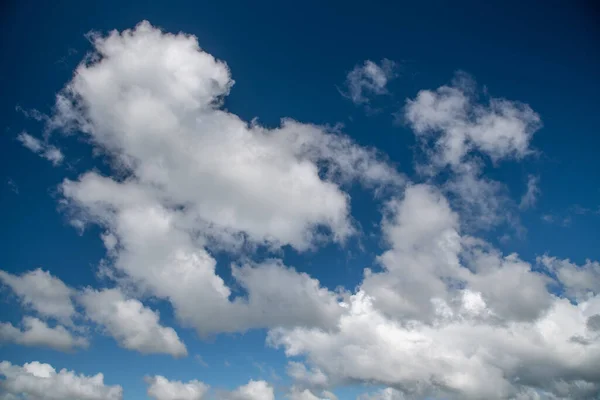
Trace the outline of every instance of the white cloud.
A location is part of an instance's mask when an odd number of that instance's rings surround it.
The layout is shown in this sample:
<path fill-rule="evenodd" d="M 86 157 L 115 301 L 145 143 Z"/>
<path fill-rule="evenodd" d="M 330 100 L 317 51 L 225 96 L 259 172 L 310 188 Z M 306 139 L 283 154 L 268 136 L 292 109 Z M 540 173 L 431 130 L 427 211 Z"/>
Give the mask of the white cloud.
<path fill-rule="evenodd" d="M 188 381 L 190 382 L 170 381 L 162 376 L 147 377 L 145 381 L 149 384 L 147 392 L 148 396 L 156 400 L 201 400 L 206 398 L 206 395 L 209 389 L 208 385 L 196 380 Z"/>
<path fill-rule="evenodd" d="M 70 351 L 76 348 L 86 348 L 89 344 L 86 338 L 73 336 L 65 327 L 58 325 L 51 327 L 45 322 L 35 317 L 24 317 L 22 323 L 24 330 L 18 328 L 9 323 L 4 322 L 0 324 L 0 342 L 11 342 L 26 346 L 36 346 L 47 347 L 63 351 Z"/>
<path fill-rule="evenodd" d="M 80 64 L 73 79 L 57 97 L 56 113 L 51 119 L 50 128 L 82 131 L 128 178 L 121 181 L 89 171 L 75 181 L 65 180 L 61 187 L 65 203 L 77 223 L 98 223 L 106 229 L 107 262 L 143 295 L 147 294 L 170 300 L 181 324 L 195 327 L 201 335 L 263 327 L 299 324 L 329 326 L 340 311 L 334 295 L 319 287 L 318 282 L 281 265 L 264 265 L 234 268 L 234 276 L 248 293 L 247 298 L 230 301 L 231 290 L 215 272 L 215 262 L 208 248 L 236 251 L 259 244 L 274 249 L 289 244 L 302 252 L 326 241 L 343 242 L 357 230 L 349 215 L 349 196 L 343 189 L 354 182 L 376 190 L 403 185 L 405 179 L 375 150 L 362 147 L 337 131 L 284 119 L 280 128 L 270 129 L 240 120 L 237 116 L 219 108 L 222 97 L 227 95 L 233 83 L 227 66 L 199 48 L 196 37 L 166 34 L 144 21 L 133 30 L 93 38 L 96 55 L 92 61 Z M 269 279 L 274 285 L 263 285 L 261 280 Z M 291 289 L 277 284 L 298 285 Z M 278 301 L 267 301 L 274 296 Z"/>
<path fill-rule="evenodd" d="M 233 391 L 229 392 L 220 392 L 217 396 L 219 400 L 274 400 L 275 398 L 273 387 L 266 382 L 261 380 L 257 381 L 251 379 L 247 384 L 239 387 Z"/>
<path fill-rule="evenodd" d="M 579 301 L 584 301 L 597 295 L 600 295 L 600 263 L 596 261 L 586 260 L 585 264 L 579 266 L 573 263 L 568 259 L 563 260 L 545 255 L 536 259 L 554 274 L 564 289 L 566 297 Z"/>
<path fill-rule="evenodd" d="M 323 372 L 317 368 L 307 369 L 303 363 L 290 361 L 288 364 L 287 369 L 287 373 L 294 381 L 296 385 L 302 388 L 324 388 L 328 387 L 329 383 L 328 377 Z"/>
<path fill-rule="evenodd" d="M 123 396 L 121 386 L 108 386 L 104 384 L 104 378 L 102 373 L 92 376 L 87 376 L 63 369 L 57 372 L 51 365 L 37 362 L 26 363 L 22 366 L 14 365 L 4 360 L 0 365 L 0 373 L 4 378 L 0 383 L 0 387 L 4 393 L 18 398 L 22 395 L 31 400 L 121 400 Z"/>
<path fill-rule="evenodd" d="M 307 389 L 302 390 L 295 387 L 292 388 L 287 396 L 289 400 L 319 400 L 330 399 L 334 400 L 338 398 L 333 397 L 328 396 L 324 398 L 318 397 L 314 393 Z"/>
<path fill-rule="evenodd" d="M 375 392 L 361 395 L 358 400 L 406 400 L 406 396 L 401 392 L 395 389 L 391 388 L 386 388 Z"/>
<path fill-rule="evenodd" d="M 64 156 L 61 151 L 61 150 L 54 146 L 40 140 L 25 132 L 21 132 L 17 137 L 24 147 L 46 159 L 56 166 L 61 164 L 64 158 Z"/>
<path fill-rule="evenodd" d="M 373 307 L 372 300 L 363 293 L 359 293 L 351 299 L 349 314 L 341 318 L 338 331 L 329 333 L 303 328 L 289 330 L 277 329 L 270 332 L 270 342 L 283 346 L 288 356 L 306 355 L 311 362 L 340 382 L 359 381 L 388 385 L 418 398 L 437 397 L 468 399 L 491 398 L 512 398 L 529 387 L 551 388 L 558 379 L 570 384 L 580 379 L 598 390 L 599 377 L 595 369 L 600 355 L 600 346 L 597 339 L 583 343 L 572 339 L 579 337 L 586 339 L 592 334 L 586 326 L 586 308 L 599 308 L 599 299 L 576 307 L 565 300 L 556 300 L 551 310 L 543 318 L 531 323 L 512 322 L 501 325 L 494 324 L 493 320 L 477 321 L 482 317 L 481 312 L 473 314 L 472 308 L 456 313 L 440 307 L 434 325 L 388 319 Z"/>
<path fill-rule="evenodd" d="M 139 301 L 135 299 L 128 299 L 117 289 L 106 289 L 99 291 L 88 289 L 80 294 L 78 298 L 85 309 L 87 316 L 93 321 L 102 326 L 116 339 L 120 346 L 146 354 L 153 353 L 165 353 L 176 357 L 187 356 L 186 346 L 181 342 L 176 332 L 171 328 L 160 325 L 158 313 L 146 307 Z"/>
<path fill-rule="evenodd" d="M 539 183 L 539 177 L 533 175 L 529 175 L 527 183 L 527 190 L 523 195 L 519 204 L 519 208 L 523 210 L 528 209 L 534 207 L 537 202 L 538 198 L 540 194 Z"/>
<path fill-rule="evenodd" d="M 367 60 L 361 65 L 356 65 L 348 74 L 346 78 L 346 87 L 347 93 L 344 94 L 356 104 L 360 104 L 369 103 L 369 96 L 387 94 L 387 83 L 395 77 L 394 68 L 395 70 L 395 63 L 387 59 L 383 59 L 379 65 L 373 61 Z"/>
<path fill-rule="evenodd" d="M 6 285 L 8 285 L 19 298 L 24 306 L 30 307 L 43 316 L 48 317 L 52 317 L 62 321 L 70 321 L 71 317 L 75 314 L 75 309 L 71 300 L 73 291 L 68 287 L 59 279 L 53 276 L 47 271 L 38 269 L 26 272 L 19 276 L 0 270 L 0 280 Z"/>
<path fill-rule="evenodd" d="M 407 187 L 403 200 L 391 201 L 382 229 L 392 248 L 380 257 L 383 272 L 367 271 L 358 292 L 346 300 L 346 312 L 339 320 L 337 328 L 327 331 L 306 327 L 271 329 L 268 343 L 283 347 L 289 357 L 305 356 L 314 369 L 322 372 L 333 385 L 354 382 L 365 382 L 389 386 L 410 398 L 440 397 L 462 399 L 497 398 L 515 398 L 534 389 L 576 399 L 577 388 L 586 387 L 587 392 L 599 389 L 600 376 L 593 367 L 600 359 L 600 336 L 596 328 L 596 315 L 600 309 L 600 297 L 588 297 L 577 305 L 548 292 L 549 277 L 533 271 L 530 265 L 513 254 L 504 257 L 488 244 L 478 239 L 460 235 L 458 218 L 440 192 L 426 184 Z M 396 396 L 395 390 L 380 395 Z"/>
<path fill-rule="evenodd" d="M 494 162 L 507 157 L 519 159 L 531 153 L 529 146 L 532 136 L 541 126 L 540 118 L 528 105 L 504 99 L 490 97 L 487 105 L 478 103 L 475 94 L 475 83 L 468 77 L 460 73 L 451 86 L 443 86 L 433 91 L 424 89 L 418 93 L 415 99 L 406 100 L 405 117 L 419 139 L 425 143 L 429 154 L 432 168 L 437 169 L 449 165 L 453 167 L 461 164 L 469 151 L 477 151 L 487 154 Z"/>
<path fill-rule="evenodd" d="M 195 225 L 204 224 L 223 233 L 243 233 L 249 241 L 289 244 L 304 250 L 314 241 L 314 228 L 323 227 L 331 231 L 334 240 L 342 241 L 354 231 L 348 217 L 348 197 L 335 183 L 320 177 L 318 164 L 324 163 L 341 176 L 386 183 L 398 174 L 377 159 L 377 154 L 354 144 L 351 140 L 321 127 L 285 120 L 280 128 L 271 130 L 241 120 L 235 115 L 218 109 L 220 99 L 227 95 L 233 83 L 227 65 L 200 49 L 195 36 L 165 34 L 144 21 L 131 31 L 113 32 L 107 37 L 95 36 L 93 41 L 98 61 L 80 64 L 73 79 L 58 96 L 52 126 L 63 129 L 76 128 L 90 136 L 97 147 L 109 155 L 115 163 L 129 172 L 132 178 L 119 186 L 134 186 L 148 196 L 168 206 L 185 206 L 185 214 Z"/>

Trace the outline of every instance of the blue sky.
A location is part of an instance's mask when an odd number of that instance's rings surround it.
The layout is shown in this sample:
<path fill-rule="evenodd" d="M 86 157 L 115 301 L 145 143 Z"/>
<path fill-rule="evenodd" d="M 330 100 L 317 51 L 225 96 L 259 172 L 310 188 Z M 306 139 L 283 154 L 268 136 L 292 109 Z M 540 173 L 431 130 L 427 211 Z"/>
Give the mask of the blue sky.
<path fill-rule="evenodd" d="M 289 4 L 234 2 L 101 3 L 61 2 L 60 7 L 24 1 L 3 5 L 0 40 L 2 52 L 1 143 L 2 272 L 0 350 L 4 392 L 33 399 L 80 398 L 71 388 L 54 395 L 39 389 L 46 378 L 23 364 L 37 361 L 86 375 L 104 374 L 104 385 L 94 385 L 96 399 L 286 399 L 337 398 L 341 399 L 460 398 L 597 398 L 600 376 L 586 368 L 600 361 L 600 337 L 593 322 L 600 309 L 600 244 L 600 167 L 596 92 L 600 91 L 597 8 L 585 1 L 542 7 L 536 4 L 431 1 L 424 4 L 305 3 Z M 501 361 L 503 337 L 488 340 L 490 326 L 528 349 L 511 355 L 524 367 Z M 175 383 L 160 394 L 150 390 L 161 385 L 154 375 L 191 384 L 197 392 L 177 395 Z M 19 391 L 10 384 L 18 376 L 31 376 L 31 388 Z M 536 353 L 537 343 L 526 332 L 539 332 L 549 360 Z M 468 336 L 491 360 L 454 340 Z M 411 340 L 413 334 L 429 343 L 430 359 Z M 31 318 L 55 330 L 32 335 Z M 551 365 L 546 375 L 535 372 L 540 362 Z M 45 303 L 74 308 L 62 314 Z M 188 286 L 169 278 L 187 274 Z M 79 63 L 94 52 L 103 58 Z M 564 334 L 544 330 L 554 323 Z M 61 98 L 71 106 L 58 108 Z M 381 361 L 376 349 L 389 356 Z"/>

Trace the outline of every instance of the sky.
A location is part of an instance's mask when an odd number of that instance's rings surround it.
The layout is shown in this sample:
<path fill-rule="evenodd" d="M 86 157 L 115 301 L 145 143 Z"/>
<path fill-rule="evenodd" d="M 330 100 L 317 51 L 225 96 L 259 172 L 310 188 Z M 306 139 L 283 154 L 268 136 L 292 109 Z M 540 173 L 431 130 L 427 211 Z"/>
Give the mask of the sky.
<path fill-rule="evenodd" d="M 593 2 L 448 2 L 301 2 L 63 2 L 59 5 L 24 0 L 4 2 L 1 9 L 0 184 L 0 399 L 63 400 L 210 400 L 599 399 L 600 393 L 600 183 L 598 94 L 600 90 L 599 13 Z"/>

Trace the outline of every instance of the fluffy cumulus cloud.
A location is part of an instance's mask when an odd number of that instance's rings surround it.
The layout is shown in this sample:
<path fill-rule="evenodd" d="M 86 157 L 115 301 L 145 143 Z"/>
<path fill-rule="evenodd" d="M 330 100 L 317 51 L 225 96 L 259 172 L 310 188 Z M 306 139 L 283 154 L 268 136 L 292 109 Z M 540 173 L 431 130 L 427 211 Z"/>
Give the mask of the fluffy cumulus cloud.
<path fill-rule="evenodd" d="M 347 312 L 339 320 L 337 329 L 327 332 L 315 328 L 273 329 L 269 335 L 270 344 L 284 348 L 288 356 L 303 356 L 332 382 L 340 383 L 362 381 L 390 386 L 394 390 L 377 394 L 381 398 L 395 398 L 397 391 L 408 398 L 425 398 L 432 397 L 469 399 L 492 398 L 536 398 L 531 393 L 542 393 L 559 398 L 589 398 L 600 389 L 600 377 L 594 367 L 600 359 L 600 345 L 596 317 L 600 304 L 600 297 L 586 287 L 586 297 L 576 304 L 549 292 L 550 277 L 536 272 L 515 254 L 504 256 L 488 244 L 473 237 L 462 235 L 458 229 L 458 218 L 439 191 L 426 185 L 408 187 L 403 199 L 390 204 L 390 212 L 383 224 L 391 249 L 380 256 L 383 272 L 367 271 L 361 288 L 346 301 Z M 557 273 L 558 283 L 580 289 L 578 273 L 595 274 L 594 264 L 576 271 L 568 264 L 563 274 Z"/>
<path fill-rule="evenodd" d="M 485 154 L 495 161 L 505 158 L 522 158 L 530 153 L 529 143 L 533 135 L 541 126 L 540 117 L 528 105 L 500 98 L 489 97 L 488 104 L 478 103 L 475 84 L 466 74 L 459 73 L 451 85 L 441 87 L 435 90 L 421 90 L 415 98 L 408 100 L 405 110 L 405 118 L 419 139 L 424 142 L 433 144 L 429 150 L 433 166 L 437 168 L 448 165 L 453 167 L 461 164 L 468 152 L 475 150 Z"/>
<path fill-rule="evenodd" d="M 50 272 L 37 269 L 20 275 L 16 275 L 0 270 L 0 279 L 5 285 L 9 286 L 12 290 L 20 299 L 23 305 L 34 310 L 42 316 L 55 318 L 60 320 L 67 321 L 75 314 L 75 309 L 71 297 L 74 292 L 59 279 L 51 275 Z"/>
<path fill-rule="evenodd" d="M 45 322 L 35 317 L 24 317 L 22 323 L 24 329 L 20 329 L 11 324 L 6 322 L 0 323 L 0 342 L 11 342 L 26 346 L 41 346 L 63 351 L 70 351 L 76 348 L 85 348 L 89 344 L 87 338 L 75 336 L 63 326 L 59 325 L 51 327 Z"/>
<path fill-rule="evenodd" d="M 204 399 L 209 389 L 208 385 L 196 380 L 193 380 L 189 382 L 171 381 L 162 376 L 156 376 L 145 378 L 148 385 L 147 393 L 150 398 L 157 400 L 200 400 Z"/>
<path fill-rule="evenodd" d="M 195 37 L 182 34 L 172 36 L 144 22 L 132 30 L 93 37 L 94 55 L 78 67 L 73 79 L 57 97 L 56 112 L 49 120 L 51 128 L 77 131 L 88 136 L 94 144 L 126 178 L 122 180 L 88 171 L 76 180 L 65 180 L 61 187 L 65 205 L 72 211 L 74 224 L 97 223 L 104 228 L 109 264 L 143 293 L 171 301 L 180 322 L 194 327 L 202 334 L 291 324 L 328 325 L 340 311 L 334 295 L 322 290 L 316 281 L 278 263 L 233 269 L 234 277 L 248 293 L 248 298 L 231 301 L 232 291 L 215 272 L 215 261 L 207 249 L 214 248 L 236 251 L 243 247 L 264 246 L 271 249 L 290 244 L 301 252 L 326 241 L 343 242 L 357 231 L 349 214 L 349 197 L 344 188 L 353 182 L 375 190 L 400 187 L 405 180 L 377 151 L 360 146 L 339 132 L 286 119 L 279 128 L 269 129 L 247 122 L 219 107 L 233 85 L 227 65 L 201 50 Z M 283 283 L 299 289 L 283 288 Z M 279 302 L 265 301 L 274 296 Z"/>
<path fill-rule="evenodd" d="M 138 299 L 128 299 L 117 289 L 106 289 L 100 291 L 89 289 L 82 292 L 79 296 L 79 300 L 85 308 L 86 315 L 93 321 L 102 326 L 112 336 L 117 340 L 120 346 L 146 354 L 155 353 L 166 353 L 176 357 L 187 356 L 186 348 L 173 328 L 161 326 L 158 313 L 146 307 Z"/>
<path fill-rule="evenodd" d="M 56 98 L 55 113 L 46 119 L 50 130 L 72 131 L 85 136 L 110 163 L 111 173 L 88 171 L 59 185 L 63 206 L 75 226 L 99 225 L 106 252 L 103 271 L 115 288 L 75 291 L 40 269 L 19 276 L 1 272 L 0 277 L 27 306 L 42 316 L 68 322 L 76 313 L 71 298 L 76 298 L 86 316 L 128 349 L 181 356 L 188 352 L 175 331 L 160 324 L 159 314 L 143 304 L 152 297 L 169 302 L 179 325 L 193 327 L 201 335 L 267 328 L 269 345 L 282 349 L 291 359 L 286 370 L 292 381 L 286 393 L 291 400 L 335 399 L 332 390 L 339 385 L 365 383 L 379 387 L 362 398 L 376 400 L 441 398 L 448 399 L 592 399 L 600 390 L 600 267 L 593 260 L 581 265 L 545 256 L 532 265 L 517 254 L 505 254 L 467 228 L 477 223 L 486 228 L 508 220 L 519 205 L 510 199 L 503 185 L 484 176 L 486 160 L 521 159 L 531 153 L 530 140 L 542 122 L 528 105 L 488 96 L 481 102 L 474 83 L 462 74 L 450 85 L 420 92 L 407 102 L 404 114 L 424 150 L 426 183 L 409 183 L 380 152 L 361 146 L 338 131 L 290 120 L 273 129 L 247 122 L 221 107 L 233 84 L 228 66 L 201 49 L 195 36 L 165 33 L 144 21 L 132 30 L 92 35 L 93 51 Z M 300 253 L 327 243 L 345 244 L 360 230 L 350 214 L 350 185 L 379 193 L 382 203 L 381 233 L 386 246 L 356 288 L 327 289 L 315 278 L 275 259 L 252 260 L 255 248 L 272 255 L 291 247 Z M 28 393 L 32 398 L 121 398 L 120 388 L 104 386 L 101 375 L 90 378 L 40 365 L 17 367 L 4 363 L 7 393 Z M 368 95 L 385 93 L 393 66 L 385 61 L 380 65 L 368 61 L 348 75 L 348 94 L 356 103 L 368 103 Z M 209 387 L 200 381 L 183 382 L 156 376 L 148 379 L 148 395 L 156 399 L 204 399 Z M 217 398 L 227 400 L 274 400 L 275 390 L 268 382 L 253 380 L 231 392 L 215 391 Z M 232 257 L 230 283 L 217 274 L 216 251 Z M 6 340 L 21 341 L 33 329 L 25 323 L 23 331 L 7 323 L 0 329 Z M 52 397 L 50 387 L 62 388 L 67 381 L 90 386 L 85 396 L 65 390 Z M 535 205 L 537 181 L 531 181 L 522 209 Z"/>
<path fill-rule="evenodd" d="M 64 156 L 60 149 L 41 140 L 31 135 L 26 132 L 22 132 L 17 136 L 17 140 L 19 140 L 24 147 L 46 159 L 56 166 L 62 163 Z"/>
<path fill-rule="evenodd" d="M 256 381 L 252 380 L 245 385 L 239 387 L 233 391 L 229 392 L 221 392 L 218 396 L 218 400 L 275 400 L 274 388 L 266 382 L 261 380 Z"/>
<path fill-rule="evenodd" d="M 346 91 L 345 95 L 356 104 L 361 104 L 368 103 L 371 96 L 378 95 L 382 95 L 387 93 L 387 85 L 391 79 L 395 78 L 395 63 L 387 59 L 383 59 L 379 64 L 370 60 L 366 60 L 362 65 L 356 65 L 348 74 L 346 78 Z"/>
<path fill-rule="evenodd" d="M 121 387 L 117 385 L 113 386 L 105 385 L 103 373 L 99 373 L 93 376 L 88 376 L 63 369 L 57 372 L 51 365 L 38 362 L 25 363 L 23 366 L 13 365 L 9 362 L 4 361 L 0 363 L 0 374 L 3 378 L 0 382 L 0 388 L 5 396 L 13 396 L 4 398 L 20 399 L 23 394 L 26 399 L 43 400 L 121 400 L 123 396 Z"/>

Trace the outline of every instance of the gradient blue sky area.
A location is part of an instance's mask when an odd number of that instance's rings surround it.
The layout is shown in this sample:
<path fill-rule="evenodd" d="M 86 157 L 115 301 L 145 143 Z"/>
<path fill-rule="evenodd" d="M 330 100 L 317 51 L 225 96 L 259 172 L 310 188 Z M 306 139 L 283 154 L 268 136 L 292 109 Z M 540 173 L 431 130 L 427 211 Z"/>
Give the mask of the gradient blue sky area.
<path fill-rule="evenodd" d="M 96 227 L 81 234 L 69 224 L 59 205 L 57 186 L 66 176 L 72 179 L 91 168 L 107 169 L 86 143 L 58 135 L 54 137 L 69 162 L 56 168 L 21 145 L 15 138 L 23 129 L 39 137 L 44 126 L 16 109 L 50 111 L 56 94 L 71 77 L 74 69 L 91 47 L 84 35 L 91 30 L 102 32 L 131 28 L 144 19 L 169 32 L 183 31 L 197 36 L 201 48 L 229 64 L 235 84 L 224 106 L 247 121 L 257 116 L 263 125 L 275 128 L 283 117 L 319 124 L 343 123 L 343 131 L 361 144 L 379 148 L 410 177 L 416 177 L 413 166 L 415 139 L 406 124 L 396 122 L 395 114 L 421 89 L 434 89 L 450 81 L 458 69 L 470 73 L 490 95 L 525 102 L 542 117 L 543 124 L 530 145 L 539 152 L 518 163 L 507 162 L 488 167 L 490 176 L 506 184 L 512 198 L 517 201 L 526 189 L 528 175 L 539 176 L 540 197 L 535 207 L 519 213 L 524 233 L 517 235 L 507 225 L 480 233 L 506 253 L 517 252 L 529 263 L 545 253 L 579 263 L 600 259 L 600 147 L 598 97 L 600 90 L 600 15 L 594 2 L 473 1 L 365 2 L 168 1 L 37 2 L 24 0 L 4 2 L 0 9 L 0 49 L 1 53 L 0 140 L 0 268 L 15 274 L 41 266 L 74 288 L 97 284 L 96 269 L 105 252 Z M 256 330 L 243 334 L 224 334 L 200 341 L 192 329 L 176 328 L 191 356 L 180 360 L 163 355 L 143 355 L 120 348 L 112 338 L 95 333 L 89 349 L 71 353 L 7 344 L 0 347 L 0 358 L 16 364 L 37 360 L 88 374 L 103 372 L 107 383 L 123 385 L 126 399 L 146 399 L 143 376 L 158 374 L 182 380 L 199 379 L 214 387 L 233 388 L 253 379 L 264 379 L 282 387 L 290 383 L 285 374 L 286 358 L 282 351 L 265 346 L 265 330 Z M 352 290 L 383 247 L 377 226 L 381 210 L 370 194 L 357 191 L 352 196 L 352 214 L 365 231 L 360 244 L 353 239 L 345 248 L 331 243 L 313 252 L 301 253 L 285 248 L 282 255 L 286 263 L 319 279 L 322 285 L 334 290 L 338 284 Z M 389 94 L 376 100 L 377 112 L 369 112 L 340 95 L 347 74 L 357 63 L 386 58 L 399 64 L 399 76 L 388 85 Z M 1 293 L 0 312 L 3 320 L 17 323 L 24 312 L 6 287 Z M 151 305 L 160 311 L 163 325 L 176 326 L 170 307 L 157 301 Z M 364 389 L 358 385 L 336 389 L 339 399 L 353 398 Z M 228 256 L 218 254 L 219 268 L 227 280 Z"/>

